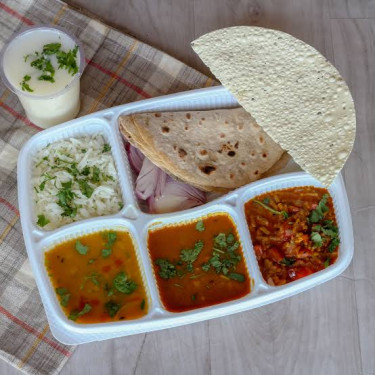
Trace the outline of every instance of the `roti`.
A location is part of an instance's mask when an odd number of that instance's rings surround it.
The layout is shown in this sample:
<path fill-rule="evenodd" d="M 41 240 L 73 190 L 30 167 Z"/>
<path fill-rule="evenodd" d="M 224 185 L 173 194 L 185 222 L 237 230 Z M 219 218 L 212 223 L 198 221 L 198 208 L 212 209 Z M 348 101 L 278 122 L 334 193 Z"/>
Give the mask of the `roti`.
<path fill-rule="evenodd" d="M 282 148 L 286 150 L 300 166 L 326 186 L 331 184 L 345 163 L 353 147 L 356 123 L 354 103 L 347 85 L 339 73 L 325 57 L 312 47 L 288 34 L 279 31 L 257 27 L 240 26 L 218 30 L 204 35 L 193 42 L 192 46 L 194 50 L 217 78 L 236 98 L 241 105 L 255 118 L 257 122 Z"/>
<path fill-rule="evenodd" d="M 228 191 L 260 178 L 269 170 L 276 165 L 284 166 L 285 162 L 284 150 L 272 140 L 243 108 L 235 108 L 204 111 L 189 111 L 134 114 L 120 117 L 120 129 L 125 138 L 142 152 L 155 164 L 176 178 L 206 191 Z"/>

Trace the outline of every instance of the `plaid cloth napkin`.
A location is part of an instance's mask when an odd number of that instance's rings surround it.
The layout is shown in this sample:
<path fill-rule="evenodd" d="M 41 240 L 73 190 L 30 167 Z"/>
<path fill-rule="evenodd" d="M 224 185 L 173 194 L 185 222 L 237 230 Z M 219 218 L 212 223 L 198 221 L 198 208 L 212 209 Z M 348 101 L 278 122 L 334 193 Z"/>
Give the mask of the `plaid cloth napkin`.
<path fill-rule="evenodd" d="M 14 33 L 27 26 L 38 24 L 52 24 L 64 27 L 76 36 L 83 44 L 86 56 L 86 67 L 81 81 L 82 115 L 116 105 L 175 92 L 214 85 L 215 82 L 171 57 L 153 48 L 117 31 L 70 8 L 65 3 L 49 0 L 1 0 L 0 5 L 0 49 Z M 23 144 L 33 135 L 41 130 L 27 119 L 16 96 L 0 82 L 0 357 L 28 374 L 57 374 L 74 351 L 74 347 L 63 345 L 55 340 L 51 334 L 31 271 L 24 245 L 18 207 L 24 197 L 17 197 L 17 185 L 16 170 L 18 153 Z"/>

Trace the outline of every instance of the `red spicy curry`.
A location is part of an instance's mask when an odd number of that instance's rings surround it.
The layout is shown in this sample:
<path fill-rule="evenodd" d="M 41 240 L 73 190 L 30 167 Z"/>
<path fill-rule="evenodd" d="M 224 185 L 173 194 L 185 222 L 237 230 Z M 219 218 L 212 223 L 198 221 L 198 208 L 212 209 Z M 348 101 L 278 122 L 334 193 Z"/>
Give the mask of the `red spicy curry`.
<path fill-rule="evenodd" d="M 224 213 L 215 213 L 195 221 L 154 229 L 149 232 L 148 243 L 149 252 L 152 260 L 161 298 L 166 309 L 173 312 L 180 312 L 212 305 L 240 298 L 244 296 L 250 292 L 250 280 L 235 226 L 230 217 Z"/>
<path fill-rule="evenodd" d="M 338 257 L 339 235 L 331 196 L 326 189 L 309 186 L 304 186 L 274 191 L 257 196 L 245 204 L 245 212 L 255 252 L 262 275 L 269 285 L 281 285 L 304 277 L 321 270 L 334 263 Z"/>

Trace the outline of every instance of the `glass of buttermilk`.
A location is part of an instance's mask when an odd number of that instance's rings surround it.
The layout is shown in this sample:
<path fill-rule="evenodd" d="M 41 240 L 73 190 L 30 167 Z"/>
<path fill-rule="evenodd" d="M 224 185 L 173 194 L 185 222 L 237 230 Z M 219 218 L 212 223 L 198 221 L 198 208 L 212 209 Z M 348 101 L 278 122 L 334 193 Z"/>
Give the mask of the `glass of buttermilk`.
<path fill-rule="evenodd" d="M 42 128 L 47 128 L 75 118 L 80 110 L 80 80 L 85 64 L 83 48 L 77 39 L 58 27 L 42 26 L 34 26 L 26 29 L 15 35 L 3 49 L 0 58 L 0 74 L 6 86 L 17 95 L 30 121 Z"/>

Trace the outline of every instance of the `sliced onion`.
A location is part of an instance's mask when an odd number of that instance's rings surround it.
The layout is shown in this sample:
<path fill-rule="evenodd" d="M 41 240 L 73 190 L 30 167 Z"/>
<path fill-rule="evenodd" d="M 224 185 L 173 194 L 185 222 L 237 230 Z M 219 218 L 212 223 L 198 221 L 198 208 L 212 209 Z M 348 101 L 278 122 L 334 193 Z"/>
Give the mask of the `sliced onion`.
<path fill-rule="evenodd" d="M 127 142 L 125 145 L 125 147 L 130 164 L 135 173 L 139 174 L 142 167 L 142 166 L 144 158 L 145 158 L 141 151 L 140 151 L 129 143 Z"/>
<path fill-rule="evenodd" d="M 164 213 L 187 209 L 206 203 L 206 194 L 198 189 L 187 184 L 175 180 L 168 176 L 167 175 L 167 180 L 160 195 L 153 195 L 148 200 L 149 208 L 151 213 Z"/>
<path fill-rule="evenodd" d="M 206 203 L 206 194 L 198 189 L 187 184 L 175 180 L 168 175 L 154 164 L 136 149 L 131 145 L 128 152 L 131 163 L 132 167 L 136 173 L 135 163 L 139 164 L 140 153 L 143 159 L 139 174 L 136 180 L 136 187 L 135 191 L 138 198 L 147 201 L 151 213 L 164 213 L 187 209 L 193 207 Z M 137 154 L 133 149 L 137 150 Z"/>

